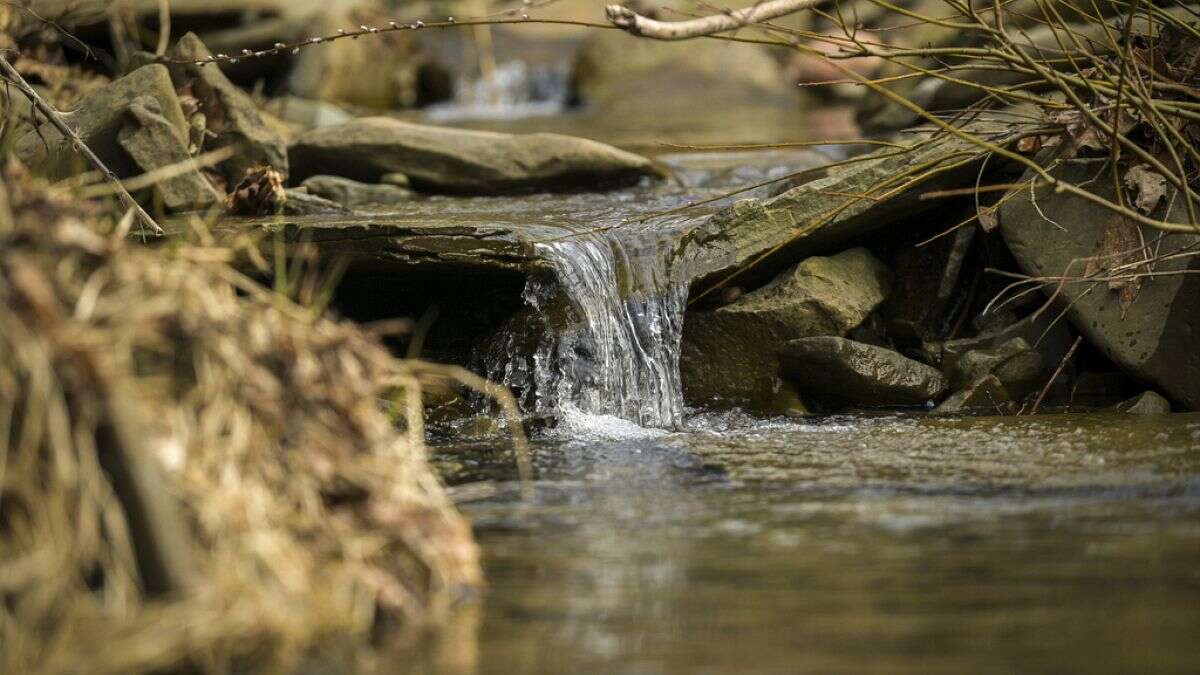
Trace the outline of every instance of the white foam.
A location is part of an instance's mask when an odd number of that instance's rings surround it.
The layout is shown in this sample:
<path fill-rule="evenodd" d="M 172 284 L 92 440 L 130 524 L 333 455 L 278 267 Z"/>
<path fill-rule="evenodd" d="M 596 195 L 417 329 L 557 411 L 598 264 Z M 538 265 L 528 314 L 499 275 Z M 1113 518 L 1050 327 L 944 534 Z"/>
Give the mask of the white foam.
<path fill-rule="evenodd" d="M 552 436 L 566 440 L 601 440 L 618 441 L 641 440 L 659 438 L 669 434 L 668 430 L 641 426 L 634 422 L 613 415 L 588 413 L 581 410 L 573 405 L 567 404 L 562 406 L 558 412 L 558 423 L 553 432 Z"/>

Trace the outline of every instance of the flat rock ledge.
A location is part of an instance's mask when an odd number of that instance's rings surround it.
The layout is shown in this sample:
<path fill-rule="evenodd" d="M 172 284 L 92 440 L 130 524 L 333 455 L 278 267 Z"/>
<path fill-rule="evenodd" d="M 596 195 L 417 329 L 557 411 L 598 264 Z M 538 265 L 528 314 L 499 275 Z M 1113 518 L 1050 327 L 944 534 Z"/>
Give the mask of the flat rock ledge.
<path fill-rule="evenodd" d="M 651 160 L 595 141 L 546 133 L 518 135 L 421 125 L 384 117 L 370 117 L 310 131 L 297 139 L 288 149 L 293 181 L 301 181 L 315 175 L 332 175 L 375 184 L 386 174 L 401 173 L 408 175 L 415 190 L 430 192 L 489 194 L 544 190 L 565 190 L 633 184 L 644 177 L 660 177 L 663 173 Z"/>

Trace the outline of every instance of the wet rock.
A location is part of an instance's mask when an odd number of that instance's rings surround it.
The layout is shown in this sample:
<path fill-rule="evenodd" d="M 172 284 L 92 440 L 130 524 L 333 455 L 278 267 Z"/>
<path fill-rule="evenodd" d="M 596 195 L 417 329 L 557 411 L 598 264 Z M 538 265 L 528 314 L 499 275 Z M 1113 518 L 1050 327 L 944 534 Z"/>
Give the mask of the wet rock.
<path fill-rule="evenodd" d="M 1200 409 L 1200 276 L 1200 261 L 1190 255 L 1171 257 L 1200 244 L 1200 236 L 1188 234 L 1167 234 L 1137 225 L 1085 200 L 1044 186 L 1038 190 L 1035 206 L 1026 190 L 1006 201 L 1000 211 L 1000 223 L 1004 238 L 1023 270 L 1033 277 L 1087 274 L 1088 270 L 1077 260 L 1107 256 L 1095 273 L 1128 261 L 1119 253 L 1137 248 L 1136 242 L 1155 242 L 1153 250 L 1161 259 L 1153 265 L 1156 276 L 1142 279 L 1139 284 L 1078 283 L 1050 284 L 1042 290 L 1055 298 L 1054 312 L 1066 312 L 1072 324 L 1123 371 L 1145 382 L 1150 382 L 1189 409 Z M 1055 172 L 1060 179 L 1075 184 L 1086 184 L 1098 194 L 1113 200 L 1111 181 L 1093 181 L 1090 167 L 1072 166 Z M 1178 223 L 1188 222 L 1183 198 L 1175 200 L 1170 212 L 1162 205 L 1151 216 Z"/>
<path fill-rule="evenodd" d="M 967 412 L 975 412 L 1004 414 L 1012 408 L 1012 399 L 998 376 L 987 374 L 972 381 L 952 394 L 931 412 L 938 414 L 955 414 Z"/>
<path fill-rule="evenodd" d="M 139 69 L 86 97 L 74 111 L 62 114 L 64 121 L 118 176 L 127 177 L 140 172 L 118 142 L 118 133 L 127 121 L 127 112 L 132 101 L 140 97 L 150 97 L 158 103 L 161 116 L 182 134 L 186 131 L 186 123 L 167 69 L 160 65 L 150 65 Z M 52 177 L 61 178 L 93 168 L 75 151 L 71 143 L 49 124 L 43 124 L 39 130 L 29 132 L 19 140 L 14 149 L 16 156 L 28 165 L 42 170 Z"/>
<path fill-rule="evenodd" d="M 293 188 L 284 190 L 285 199 L 282 205 L 282 214 L 290 216 L 339 215 L 350 215 L 353 211 L 338 203 L 317 195 L 312 194 L 304 188 Z"/>
<path fill-rule="evenodd" d="M 859 343 L 844 338 L 828 336 L 803 338 L 787 342 L 779 352 L 780 371 L 797 385 L 801 391 L 818 399 L 837 405 L 873 407 L 916 405 L 939 399 L 944 395 L 948 385 L 945 377 L 936 369 L 881 347 Z"/>
<path fill-rule="evenodd" d="M 142 96 L 134 100 L 129 107 L 129 122 L 118 132 L 118 142 L 142 172 L 182 165 L 190 161 L 186 139 L 177 127 L 162 114 L 161 104 L 154 97 Z M 198 169 L 192 168 L 183 173 L 157 182 L 153 188 L 168 211 L 179 211 L 207 209 L 219 203 L 222 198 Z"/>
<path fill-rule="evenodd" d="M 993 348 L 971 350 L 954 359 L 946 371 L 953 387 L 961 388 L 988 375 L 995 376 L 1014 399 L 1021 400 L 1044 384 L 1046 378 L 1045 367 L 1041 354 L 1029 346 L 1025 339 L 1016 337 Z"/>
<path fill-rule="evenodd" d="M 412 198 L 413 192 L 405 188 L 387 184 L 369 184 L 335 176 L 318 175 L 307 178 L 301 184 L 309 193 L 336 203 L 352 210 L 375 211 L 387 211 Z"/>
<path fill-rule="evenodd" d="M 1139 395 L 1118 404 L 1108 410 L 1114 412 L 1144 415 L 1166 414 L 1171 412 L 1171 405 L 1167 399 L 1153 391 L 1146 391 Z"/>
<path fill-rule="evenodd" d="M 694 292 L 737 271 L 739 283 L 763 281 L 797 258 L 832 250 L 873 231 L 915 217 L 936 206 L 938 201 L 919 198 L 926 191 L 974 185 L 985 153 L 969 142 L 946 135 L 915 143 L 911 152 L 898 155 L 888 148 L 825 177 L 805 183 L 773 198 L 741 200 L 714 215 L 693 234 L 700 251 L 695 267 L 697 271 Z M 952 169 L 924 178 L 912 175 L 912 167 L 943 163 L 960 156 L 965 162 Z M 1000 129 L 991 123 L 977 123 L 968 128 L 977 133 L 992 133 Z M 999 179 L 992 172 L 1003 172 L 1007 167 L 995 158 L 986 165 L 987 175 Z M 888 199 L 859 199 L 853 195 L 887 193 Z"/>
<path fill-rule="evenodd" d="M 645 176 L 660 175 L 660 171 L 646 158 L 589 140 L 553 134 L 514 135 L 412 124 L 389 118 L 377 117 L 356 119 L 346 124 L 314 130 L 301 136 L 290 148 L 293 177 L 301 180 L 317 174 L 330 174 L 375 183 L 384 173 L 406 173 L 416 189 L 430 191 L 489 193 L 543 189 L 593 187 L 598 184 L 627 184 Z"/>
<path fill-rule="evenodd" d="M 289 170 L 285 138 L 260 115 L 256 104 L 243 90 L 229 80 L 217 66 L 175 65 L 170 73 L 181 96 L 189 96 L 196 100 L 212 138 L 205 150 L 231 146 L 236 147 L 236 154 L 218 166 L 230 184 L 236 183 L 252 167 L 263 165 L 271 167 L 286 178 Z M 211 53 L 196 35 L 188 33 L 181 38 L 171 53 L 172 59 L 198 61 L 209 57 Z"/>
<path fill-rule="evenodd" d="M 891 280 L 888 270 L 864 248 L 855 248 L 831 257 L 815 257 L 805 260 L 770 283 L 714 310 L 689 312 L 684 321 L 680 366 L 685 396 L 696 405 L 710 405 L 715 402 L 774 412 L 783 383 L 778 374 L 778 350 L 790 339 L 823 335 L 842 336 L 863 322 L 887 296 Z"/>
<path fill-rule="evenodd" d="M 791 90 L 778 63 L 766 49 L 751 45 L 736 45 L 714 40 L 698 40 L 686 42 L 669 42 L 641 39 L 615 31 L 594 31 L 581 46 L 572 66 L 571 81 L 573 96 L 581 102 L 599 104 L 629 96 L 646 96 L 646 82 L 661 78 L 695 80 L 716 88 L 724 86 L 756 90 L 760 95 Z"/>

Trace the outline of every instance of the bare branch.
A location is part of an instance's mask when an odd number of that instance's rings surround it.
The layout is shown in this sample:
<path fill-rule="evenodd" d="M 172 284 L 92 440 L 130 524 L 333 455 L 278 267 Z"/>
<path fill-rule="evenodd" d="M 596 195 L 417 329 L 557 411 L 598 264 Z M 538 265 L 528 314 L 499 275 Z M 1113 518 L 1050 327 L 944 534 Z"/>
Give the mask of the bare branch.
<path fill-rule="evenodd" d="M 659 40 L 681 40 L 715 34 L 774 19 L 789 14 L 808 9 L 820 4 L 821 0 L 768 0 L 743 9 L 685 21 L 663 22 L 643 16 L 621 5 L 610 5 L 606 7 L 606 17 L 612 24 L 633 34 Z"/>
<path fill-rule="evenodd" d="M 59 112 L 52 106 L 44 101 L 4 56 L 0 53 L 0 71 L 12 82 L 40 113 L 44 115 L 57 130 L 82 154 L 94 165 L 113 186 L 114 191 L 124 206 L 135 211 L 142 223 L 156 234 L 163 235 L 163 230 L 157 223 L 129 193 L 118 178 L 64 120 Z"/>

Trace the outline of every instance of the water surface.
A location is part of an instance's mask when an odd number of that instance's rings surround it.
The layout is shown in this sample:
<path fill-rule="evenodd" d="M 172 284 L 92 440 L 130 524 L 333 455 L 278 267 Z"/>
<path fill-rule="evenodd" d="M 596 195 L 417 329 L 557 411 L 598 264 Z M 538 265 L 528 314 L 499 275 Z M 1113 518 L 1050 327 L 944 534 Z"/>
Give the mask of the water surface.
<path fill-rule="evenodd" d="M 1112 672 L 1195 673 L 1200 654 L 1200 415 L 1142 417 L 1090 415 L 948 420 L 910 418 L 840 419 L 803 423 L 711 415 L 690 417 L 687 432 L 654 432 L 611 418 L 581 416 L 539 441 L 534 499 L 522 502 L 498 444 L 440 449 L 439 458 L 458 465 L 460 480 L 488 480 L 493 496 L 465 504 L 485 553 L 489 585 L 476 659 L 479 673 Z"/>

